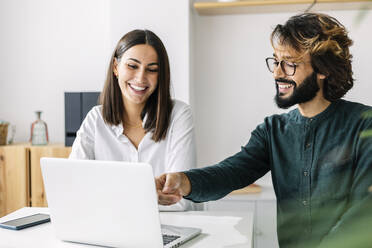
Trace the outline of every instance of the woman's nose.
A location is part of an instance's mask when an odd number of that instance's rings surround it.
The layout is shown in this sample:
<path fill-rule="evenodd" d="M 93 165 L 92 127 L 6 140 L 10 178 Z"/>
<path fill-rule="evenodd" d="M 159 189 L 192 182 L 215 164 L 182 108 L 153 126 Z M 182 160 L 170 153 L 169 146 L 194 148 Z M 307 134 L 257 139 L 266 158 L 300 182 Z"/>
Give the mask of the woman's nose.
<path fill-rule="evenodd" d="M 145 82 L 146 77 L 146 73 L 145 69 L 142 69 L 142 68 L 138 70 L 136 74 L 136 78 L 138 82 L 142 83 Z"/>

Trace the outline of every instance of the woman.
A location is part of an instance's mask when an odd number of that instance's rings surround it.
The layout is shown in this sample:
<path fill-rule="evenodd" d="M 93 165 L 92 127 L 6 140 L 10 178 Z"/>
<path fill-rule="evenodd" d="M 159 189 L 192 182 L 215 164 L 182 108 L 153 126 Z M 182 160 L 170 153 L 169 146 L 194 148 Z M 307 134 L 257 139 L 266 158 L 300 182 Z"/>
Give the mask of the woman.
<path fill-rule="evenodd" d="M 170 98 L 170 73 L 168 55 L 162 42 L 153 32 L 146 30 L 134 30 L 123 36 L 118 43 L 111 58 L 103 91 L 100 97 L 100 101 L 102 105 L 94 107 L 87 115 L 78 132 L 69 158 L 80 159 L 111 160 L 119 161 L 140 162 L 149 163 L 153 168 L 154 175 L 158 176 L 165 172 L 183 171 L 195 167 L 196 160 L 192 118 L 190 107 L 184 103 Z M 191 202 L 184 200 L 175 207 L 159 206 L 161 210 L 184 210 L 193 208 Z"/>

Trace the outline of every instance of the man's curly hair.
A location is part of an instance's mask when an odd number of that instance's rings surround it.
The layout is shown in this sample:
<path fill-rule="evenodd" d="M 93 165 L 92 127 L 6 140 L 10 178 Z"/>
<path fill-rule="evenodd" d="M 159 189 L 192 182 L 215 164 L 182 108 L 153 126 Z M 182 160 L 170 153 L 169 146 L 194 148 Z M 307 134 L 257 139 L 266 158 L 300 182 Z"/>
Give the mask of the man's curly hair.
<path fill-rule="evenodd" d="M 344 96 L 353 86 L 352 67 L 351 62 L 352 56 L 349 51 L 349 48 L 353 42 L 348 36 L 348 32 L 342 24 L 334 18 L 325 14 L 311 13 L 305 13 L 291 17 L 284 25 L 280 24 L 276 26 L 271 35 L 271 42 L 274 48 L 275 41 L 281 45 L 287 45 L 293 48 L 303 56 L 309 52 L 311 59 L 311 64 L 315 72 L 325 75 L 323 93 L 325 98 L 330 101 L 334 101 Z"/>

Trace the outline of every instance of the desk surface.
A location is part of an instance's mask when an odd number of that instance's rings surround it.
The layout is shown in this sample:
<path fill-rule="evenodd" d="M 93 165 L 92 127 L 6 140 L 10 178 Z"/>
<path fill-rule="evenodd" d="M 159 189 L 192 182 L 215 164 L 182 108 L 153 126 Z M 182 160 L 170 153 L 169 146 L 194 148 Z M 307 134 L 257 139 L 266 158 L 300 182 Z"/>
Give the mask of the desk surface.
<path fill-rule="evenodd" d="M 237 248 L 241 247 L 248 248 L 252 247 L 253 231 L 253 212 L 220 212 L 198 211 L 191 211 L 189 212 L 160 212 L 161 224 L 177 225 L 194 227 L 198 227 L 202 229 L 202 234 L 192 240 L 181 246 L 183 248 L 212 247 L 216 248 L 221 247 L 232 247 Z M 0 248 L 21 248 L 25 247 L 52 248 L 56 247 L 60 248 L 97 247 L 97 246 L 86 245 L 60 241 L 54 235 L 51 222 L 17 231 L 9 230 L 0 228 Z M 0 222 L 37 213 L 49 213 L 48 208 L 22 208 L 6 216 L 0 218 Z"/>

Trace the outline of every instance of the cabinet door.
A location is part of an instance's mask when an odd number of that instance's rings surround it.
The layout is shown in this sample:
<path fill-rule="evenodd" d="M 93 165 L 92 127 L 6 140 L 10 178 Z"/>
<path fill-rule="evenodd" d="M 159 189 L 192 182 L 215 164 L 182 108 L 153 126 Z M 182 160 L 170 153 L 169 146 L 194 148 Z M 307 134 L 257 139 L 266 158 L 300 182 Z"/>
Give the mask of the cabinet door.
<path fill-rule="evenodd" d="M 276 200 L 269 200 L 265 201 L 257 201 L 256 205 L 255 238 L 255 248 L 266 248 L 268 247 L 273 248 L 279 248 L 277 236 L 276 225 L 277 221 L 276 220 Z"/>
<path fill-rule="evenodd" d="M 40 157 L 46 157 L 67 158 L 71 151 L 71 147 L 57 146 L 44 146 L 36 147 L 38 146 L 29 147 L 30 153 L 31 189 L 31 207 L 47 207 L 47 201 L 45 193 L 43 180 L 41 172 L 40 161 Z"/>
<path fill-rule="evenodd" d="M 25 146 L 1 146 L 0 149 L 0 217 L 10 213 L 18 209 L 23 207 L 30 206 L 29 191 L 29 171 L 28 158 Z"/>

